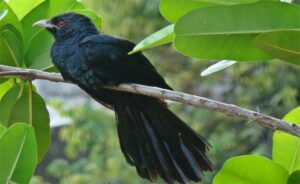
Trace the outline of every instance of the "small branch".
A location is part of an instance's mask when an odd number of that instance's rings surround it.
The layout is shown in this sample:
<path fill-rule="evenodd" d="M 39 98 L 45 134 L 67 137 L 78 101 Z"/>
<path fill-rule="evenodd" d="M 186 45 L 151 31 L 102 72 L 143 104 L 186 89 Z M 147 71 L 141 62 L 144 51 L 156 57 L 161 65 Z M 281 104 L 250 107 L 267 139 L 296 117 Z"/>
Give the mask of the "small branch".
<path fill-rule="evenodd" d="M 19 76 L 23 78 L 23 79 L 30 80 L 38 79 L 51 81 L 56 82 L 69 82 L 64 80 L 60 74 L 54 73 L 45 72 L 37 70 L 31 69 L 25 69 L 14 67 L 0 65 L 0 76 Z"/>
<path fill-rule="evenodd" d="M 228 104 L 221 102 L 216 101 L 203 97 L 188 94 L 180 92 L 163 89 L 156 87 L 152 87 L 143 85 L 135 84 L 122 84 L 117 87 L 108 86 L 104 88 L 115 90 L 129 92 L 148 96 L 180 102 L 184 104 L 192 105 L 198 107 L 226 114 L 230 116 L 237 117 L 241 117 L 246 119 L 250 122 L 257 122 L 260 126 L 268 128 L 276 129 L 287 133 L 293 135 L 300 137 L 300 127 L 296 125 L 261 113 L 242 108 L 232 104 Z M 36 79 L 47 80 L 55 82 L 65 82 L 60 74 L 44 72 L 36 70 L 30 69 L 23 69 L 19 68 L 0 65 L 0 76 L 19 76 L 25 79 L 32 80 Z"/>

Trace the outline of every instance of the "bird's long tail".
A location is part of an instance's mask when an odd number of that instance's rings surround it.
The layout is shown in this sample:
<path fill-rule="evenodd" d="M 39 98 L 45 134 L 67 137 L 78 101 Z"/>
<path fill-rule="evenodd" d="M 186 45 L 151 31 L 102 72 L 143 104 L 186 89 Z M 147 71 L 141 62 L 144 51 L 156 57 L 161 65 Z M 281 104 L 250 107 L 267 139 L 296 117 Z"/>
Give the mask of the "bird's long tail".
<path fill-rule="evenodd" d="M 205 139 L 195 132 L 174 114 L 170 111 L 164 103 L 154 98 L 144 96 L 129 94 L 122 94 L 122 97 L 118 98 L 118 102 L 114 105 L 117 119 L 117 126 L 120 144 L 123 153 L 128 163 L 136 167 L 137 171 L 140 176 L 153 182 L 158 176 L 162 178 L 168 183 L 172 183 L 175 181 L 182 183 L 186 183 L 190 181 L 201 181 L 202 177 L 204 171 L 212 170 L 212 166 L 205 153 L 209 146 Z"/>

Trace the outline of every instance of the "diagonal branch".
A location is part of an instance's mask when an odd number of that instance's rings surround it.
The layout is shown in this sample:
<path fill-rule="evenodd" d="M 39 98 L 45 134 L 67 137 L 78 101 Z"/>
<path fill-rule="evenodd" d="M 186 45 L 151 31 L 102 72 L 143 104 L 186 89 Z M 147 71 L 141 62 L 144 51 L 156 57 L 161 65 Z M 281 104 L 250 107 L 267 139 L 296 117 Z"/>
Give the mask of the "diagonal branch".
<path fill-rule="evenodd" d="M 300 127 L 294 124 L 257 112 L 242 108 L 232 104 L 228 104 L 221 102 L 216 101 L 203 97 L 188 94 L 180 92 L 163 89 L 157 87 L 153 87 L 137 84 L 122 84 L 116 87 L 109 86 L 105 87 L 114 90 L 129 92 L 164 99 L 180 102 L 184 104 L 192 105 L 198 107 L 226 114 L 230 116 L 237 117 L 241 117 L 246 119 L 251 122 L 257 122 L 260 126 L 268 128 L 276 129 L 287 133 L 293 135 L 300 137 Z M 0 76 L 19 76 L 24 79 L 31 80 L 38 79 L 47 80 L 55 82 L 70 82 L 64 80 L 60 74 L 54 73 L 45 72 L 31 69 L 25 69 L 13 67 L 8 66 L 0 65 Z"/>

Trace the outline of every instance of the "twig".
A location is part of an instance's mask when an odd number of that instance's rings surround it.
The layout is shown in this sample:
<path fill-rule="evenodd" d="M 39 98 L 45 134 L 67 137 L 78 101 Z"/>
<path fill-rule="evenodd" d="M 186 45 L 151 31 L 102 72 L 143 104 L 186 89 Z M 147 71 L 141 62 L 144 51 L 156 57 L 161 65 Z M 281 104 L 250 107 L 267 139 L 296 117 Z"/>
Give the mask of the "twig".
<path fill-rule="evenodd" d="M 31 69 L 25 69 L 14 67 L 2 65 L 0 65 L 0 76 L 19 76 L 25 79 L 29 79 L 33 80 L 36 79 L 47 80 L 55 82 L 69 82 L 64 80 L 60 74 L 54 73 L 45 72 L 37 70 Z"/>
<path fill-rule="evenodd" d="M 275 129 L 293 135 L 300 137 L 300 128 L 299 126 L 264 114 L 246 109 L 237 106 L 232 104 L 228 104 L 221 102 L 216 101 L 203 97 L 188 94 L 180 92 L 163 89 L 157 87 L 153 87 L 137 84 L 122 84 L 116 87 L 108 86 L 104 88 L 115 90 L 128 92 L 145 95 L 153 97 L 175 101 L 194 106 L 226 114 L 230 116 L 237 117 L 241 117 L 246 119 L 250 122 L 255 122 L 263 127 Z M 13 67 L 8 66 L 0 65 L 0 76 L 9 76 L 13 75 L 22 77 L 22 78 L 31 80 L 38 79 L 47 80 L 55 82 L 69 82 L 64 80 L 60 74 L 44 72 L 36 70 L 30 69 L 24 69 Z"/>

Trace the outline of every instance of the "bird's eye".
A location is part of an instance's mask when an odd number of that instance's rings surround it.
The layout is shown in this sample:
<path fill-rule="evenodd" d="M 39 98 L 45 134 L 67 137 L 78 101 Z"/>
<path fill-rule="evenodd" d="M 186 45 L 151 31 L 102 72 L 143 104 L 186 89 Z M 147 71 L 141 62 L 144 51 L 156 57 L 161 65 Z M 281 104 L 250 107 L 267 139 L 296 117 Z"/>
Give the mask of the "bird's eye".
<path fill-rule="evenodd" d="M 65 22 L 61 21 L 60 22 L 59 21 L 57 25 L 60 27 L 63 27 L 65 24 Z"/>

